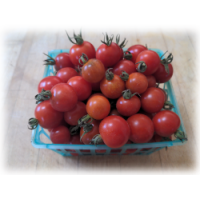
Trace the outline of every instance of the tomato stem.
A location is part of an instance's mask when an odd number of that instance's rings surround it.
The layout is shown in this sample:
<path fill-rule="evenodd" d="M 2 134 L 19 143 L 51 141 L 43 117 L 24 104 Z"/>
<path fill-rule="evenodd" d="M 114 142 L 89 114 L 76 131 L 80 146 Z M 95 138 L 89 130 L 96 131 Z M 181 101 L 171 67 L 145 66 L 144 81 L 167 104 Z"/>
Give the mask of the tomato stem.
<path fill-rule="evenodd" d="M 131 60 L 132 59 L 132 55 L 130 51 L 125 51 L 124 54 L 124 59 L 129 60 Z"/>
<path fill-rule="evenodd" d="M 138 95 L 141 97 L 139 93 L 137 93 L 137 92 L 132 94 L 130 89 L 126 89 L 128 90 L 125 90 L 121 93 L 124 95 L 122 95 L 124 99 L 131 99 L 133 96 Z"/>
<path fill-rule="evenodd" d="M 68 38 L 70 41 L 71 42 L 74 44 L 79 45 L 81 45 L 84 41 L 82 37 L 82 34 L 80 30 L 80 34 L 76 35 L 77 34 L 73 33 L 74 37 L 70 37 L 67 32 L 66 30 L 66 33 L 68 37 Z M 72 40 L 73 38 L 75 41 L 75 42 Z"/>
<path fill-rule="evenodd" d="M 109 70 L 113 69 L 114 68 L 110 68 L 108 69 L 107 69 L 105 73 L 106 79 L 110 81 L 111 80 L 114 78 L 114 73 Z"/>
<path fill-rule="evenodd" d="M 103 140 L 100 134 L 98 134 L 94 136 L 91 141 L 91 145 L 92 143 L 96 146 L 98 144 L 102 143 L 103 141 Z"/>
<path fill-rule="evenodd" d="M 186 141 L 188 140 L 187 137 L 186 137 L 184 132 L 180 130 L 177 130 L 174 134 L 174 136 L 178 139 L 180 139 L 183 143 L 183 140 L 187 140 Z"/>
<path fill-rule="evenodd" d="M 137 71 L 140 72 L 145 72 L 147 68 L 147 66 L 144 61 L 140 61 L 134 64 L 139 64 L 137 68 Z"/>
<path fill-rule="evenodd" d="M 37 104 L 42 101 L 49 100 L 51 97 L 51 91 L 50 90 L 46 90 L 42 89 L 41 93 L 37 94 L 35 97 L 36 101 L 37 99 L 36 104 Z"/>
<path fill-rule="evenodd" d="M 79 133 L 79 131 L 78 131 L 80 127 L 78 126 L 73 126 L 69 128 L 70 132 L 70 135 L 75 135 Z"/>
<path fill-rule="evenodd" d="M 93 118 L 89 115 L 88 114 L 82 117 L 78 120 L 78 125 L 81 127 L 88 122 L 89 123 L 91 123 L 93 120 Z M 89 122 L 87 121 L 92 120 Z"/>
<path fill-rule="evenodd" d="M 28 126 L 29 124 L 28 129 L 32 130 L 35 129 L 36 129 L 39 123 L 39 121 L 35 118 L 30 118 L 28 122 Z"/>
<path fill-rule="evenodd" d="M 172 62 L 173 58 L 173 56 L 171 52 L 167 57 L 167 58 L 162 59 L 161 62 L 164 66 L 165 67 L 165 71 L 166 71 L 168 75 L 169 73 L 169 68 L 168 64 L 170 64 Z M 162 54 L 161 58 L 163 56 Z M 166 52 L 165 51 L 165 53 L 166 53 Z"/>
<path fill-rule="evenodd" d="M 79 64 L 82 65 L 83 65 L 89 60 L 86 54 L 82 53 L 81 57 L 79 59 Z"/>
<path fill-rule="evenodd" d="M 127 72 L 123 71 L 122 72 L 120 75 L 120 77 L 123 81 L 127 81 L 129 78 L 129 74 Z"/>
<path fill-rule="evenodd" d="M 114 37 L 114 35 L 111 35 L 109 38 L 107 32 L 105 36 L 103 33 L 104 37 L 104 41 L 101 40 L 101 42 L 108 46 L 110 46 Z"/>
<path fill-rule="evenodd" d="M 170 110 L 175 107 L 174 106 L 170 101 L 169 101 L 166 101 L 164 104 L 163 108 L 166 110 Z"/>
<path fill-rule="evenodd" d="M 49 55 L 44 53 L 44 55 L 45 55 L 49 58 L 45 60 L 44 61 L 44 65 L 47 65 L 45 66 L 50 65 L 55 65 L 55 59 L 50 56 Z"/>
<path fill-rule="evenodd" d="M 85 134 L 89 132 L 93 129 L 93 125 L 89 123 L 87 123 L 83 125 L 83 131 L 84 131 L 80 139 L 80 142 L 81 140 Z"/>
<path fill-rule="evenodd" d="M 116 45 L 117 43 L 120 48 L 126 47 L 124 46 L 126 45 L 128 41 L 127 42 L 125 37 L 121 44 L 119 44 L 120 40 L 120 36 L 121 35 L 117 34 L 116 39 Z"/>

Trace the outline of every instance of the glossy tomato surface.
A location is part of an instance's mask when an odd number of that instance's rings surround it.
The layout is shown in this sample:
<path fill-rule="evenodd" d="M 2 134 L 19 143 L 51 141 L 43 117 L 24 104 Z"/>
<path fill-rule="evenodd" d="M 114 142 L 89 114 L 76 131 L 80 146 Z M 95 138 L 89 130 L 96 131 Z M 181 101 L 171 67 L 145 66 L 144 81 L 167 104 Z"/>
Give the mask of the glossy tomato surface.
<path fill-rule="evenodd" d="M 78 76 L 78 74 L 76 70 L 72 68 L 66 67 L 67 68 L 63 68 L 58 71 L 56 75 L 56 77 L 60 78 L 62 81 L 62 82 L 67 83 L 67 82 L 71 77 Z"/>
<path fill-rule="evenodd" d="M 160 111 L 163 107 L 165 102 L 165 96 L 163 92 L 158 88 L 150 87 L 152 88 L 148 88 L 141 96 L 141 106 L 143 110 L 149 113 L 156 113 Z"/>
<path fill-rule="evenodd" d="M 152 75 L 148 76 L 146 76 L 146 77 L 148 81 L 148 88 L 152 87 L 156 87 L 157 85 L 156 84 L 156 80 L 154 76 Z"/>
<path fill-rule="evenodd" d="M 51 90 L 53 86 L 54 86 L 59 83 L 60 83 L 64 82 L 58 77 L 54 76 L 49 76 L 44 78 L 43 78 L 38 85 L 38 93 L 41 93 L 42 89 L 47 90 Z"/>
<path fill-rule="evenodd" d="M 73 68 L 74 66 L 72 62 L 71 61 L 70 57 L 68 53 L 61 53 L 57 55 L 55 59 L 55 66 L 54 66 L 56 71 L 57 71 L 63 68 L 67 67 L 71 67 Z"/>
<path fill-rule="evenodd" d="M 126 88 L 131 90 L 132 93 L 136 93 L 136 92 L 140 94 L 144 93 L 147 89 L 148 87 L 148 81 L 145 75 L 142 74 L 138 72 L 136 72 L 131 74 L 130 73 L 128 80 L 126 82 Z"/>
<path fill-rule="evenodd" d="M 156 114 L 153 119 L 153 123 L 155 128 L 155 132 L 159 135 L 163 137 L 168 137 L 175 133 L 180 126 L 180 120 L 179 116 L 175 113 L 171 111 L 165 110 L 163 110 Z"/>
<path fill-rule="evenodd" d="M 141 114 L 136 114 L 129 117 L 127 121 L 129 125 L 131 130 L 130 139 L 132 142 L 137 143 L 145 143 L 149 142 L 152 138 L 154 134 L 154 127 L 153 123 L 151 119 L 145 115 Z"/>
<path fill-rule="evenodd" d="M 107 117 L 102 120 L 99 126 L 99 131 L 102 138 L 104 142 L 108 147 L 113 148 L 119 148 L 126 144 L 130 136 L 130 128 L 126 120 L 119 116 L 116 116 L 112 115 Z"/>
<path fill-rule="evenodd" d="M 150 50 L 146 50 L 144 51 L 143 51 L 138 55 L 136 59 L 136 63 L 141 62 L 139 61 L 144 61 L 147 67 L 148 68 L 144 71 L 146 72 L 140 72 L 147 76 L 151 75 L 156 72 L 156 71 L 158 68 L 160 64 L 160 58 L 158 54 L 154 51 Z M 136 70 L 139 71 L 138 68 L 139 64 L 136 64 Z"/>
<path fill-rule="evenodd" d="M 58 127 L 51 129 L 50 134 L 50 138 L 52 142 L 52 143 L 57 144 L 68 144 L 70 141 L 70 132 L 68 128 L 64 126 L 58 126 Z"/>
<path fill-rule="evenodd" d="M 105 74 L 105 68 L 103 64 L 100 60 L 96 59 L 91 59 L 89 60 L 83 65 L 81 69 L 82 75 L 83 78 L 90 83 L 97 83 L 99 82 L 104 78 Z"/>
<path fill-rule="evenodd" d="M 77 94 L 79 102 L 80 101 L 86 100 L 89 96 L 90 96 L 92 91 L 92 87 L 91 84 L 86 81 L 83 77 L 79 76 L 75 76 L 71 78 L 70 78 L 67 83 L 69 85 L 74 89 Z"/>
<path fill-rule="evenodd" d="M 75 44 L 70 48 L 70 53 L 69 51 L 70 58 L 72 62 L 75 66 L 80 66 L 79 60 L 83 52 L 88 58 L 89 59 L 95 58 L 96 54 L 94 46 L 89 42 L 85 41 L 83 41 L 83 43 L 81 45 Z"/>
<path fill-rule="evenodd" d="M 78 101 L 78 98 L 75 90 L 69 85 L 65 83 L 61 83 L 56 85 L 51 89 L 51 93 L 52 95 L 50 99 L 51 104 L 54 109 L 58 111 L 65 112 L 70 110 L 74 108 L 76 105 Z"/>
<path fill-rule="evenodd" d="M 46 100 L 38 104 L 35 109 L 35 117 L 39 122 L 40 126 L 44 128 L 49 129 L 57 127 L 61 122 L 63 119 L 63 113 L 58 111 L 54 110 L 51 105 L 50 100 Z"/>
<path fill-rule="evenodd" d="M 110 112 L 111 107 L 110 103 L 107 98 L 102 95 L 95 95 L 91 97 L 90 97 L 87 102 L 86 106 L 86 110 L 89 115 L 93 118 L 97 120 L 100 120 L 106 117 Z"/>

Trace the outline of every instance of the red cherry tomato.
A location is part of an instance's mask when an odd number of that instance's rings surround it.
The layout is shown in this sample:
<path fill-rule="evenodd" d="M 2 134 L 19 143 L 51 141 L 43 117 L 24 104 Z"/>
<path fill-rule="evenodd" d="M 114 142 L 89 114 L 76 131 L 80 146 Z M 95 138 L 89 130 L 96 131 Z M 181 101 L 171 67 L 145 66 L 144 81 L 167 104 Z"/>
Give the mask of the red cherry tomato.
<path fill-rule="evenodd" d="M 79 76 L 75 76 L 71 78 L 70 78 L 67 83 L 68 84 L 76 91 L 78 98 L 79 101 L 83 101 L 87 99 L 91 94 L 92 90 L 92 88 L 91 84 L 86 81 L 83 77 Z"/>
<path fill-rule="evenodd" d="M 112 72 L 113 70 L 113 73 L 120 76 L 123 70 L 124 71 L 127 73 L 130 74 L 134 72 L 136 72 L 136 70 L 135 66 L 133 62 L 129 60 L 122 60 L 120 61 L 114 66 Z"/>
<path fill-rule="evenodd" d="M 154 128 L 153 123 L 150 118 L 145 115 L 141 114 L 137 114 L 135 115 L 131 115 L 133 116 L 129 117 L 127 121 L 130 127 L 131 131 L 130 138 L 129 138 L 132 142 L 137 143 L 145 143 L 149 142 L 152 138 L 154 134 Z"/>
<path fill-rule="evenodd" d="M 90 83 L 97 83 L 99 82 L 104 78 L 105 74 L 105 68 L 103 64 L 100 60 L 95 59 L 91 59 L 89 60 L 85 63 L 81 69 L 82 77 L 87 81 Z"/>
<path fill-rule="evenodd" d="M 83 144 L 82 140 L 81 142 L 80 139 L 80 135 L 75 135 L 71 136 L 69 144 Z"/>
<path fill-rule="evenodd" d="M 66 112 L 73 109 L 76 105 L 78 101 L 78 98 L 76 93 L 74 89 L 69 85 L 65 83 L 61 83 L 56 85 L 51 89 L 51 93 L 52 95 L 50 99 L 51 104 L 54 109 L 58 111 L 65 112 Z"/>
<path fill-rule="evenodd" d="M 68 144 L 70 141 L 70 132 L 68 128 L 64 126 L 58 126 L 58 127 L 51 129 L 50 134 L 50 138 L 52 142 L 52 143 L 57 144 Z"/>
<path fill-rule="evenodd" d="M 167 92 L 163 89 L 158 87 L 158 89 L 159 89 L 164 93 L 165 99 L 165 103 L 167 101 L 168 97 Z"/>
<path fill-rule="evenodd" d="M 153 119 L 154 129 L 155 127 L 155 132 L 159 135 L 163 137 L 168 137 L 175 133 L 180 126 L 180 120 L 179 116 L 175 113 L 171 111 L 165 110 L 163 110 L 156 114 Z"/>
<path fill-rule="evenodd" d="M 78 119 L 79 119 L 85 115 L 87 114 L 86 109 L 86 105 L 82 102 L 78 102 L 75 107 L 71 110 L 67 112 L 64 113 L 64 118 L 67 123 L 73 126 L 78 125 Z"/>
<path fill-rule="evenodd" d="M 157 71 L 153 74 L 154 78 L 155 76 L 156 82 L 160 83 L 164 83 L 170 80 L 173 74 L 173 68 L 171 64 L 168 64 L 169 69 L 169 73 L 167 73 L 163 64 L 160 64 Z"/>
<path fill-rule="evenodd" d="M 102 120 L 99 126 L 99 131 L 102 138 L 104 142 L 108 147 L 113 148 L 119 148 L 126 144 L 130 136 L 130 128 L 126 120 L 119 116 L 116 116 L 112 115 L 107 117 Z"/>
<path fill-rule="evenodd" d="M 117 109 L 113 109 L 113 111 L 112 109 L 109 115 L 112 115 L 121 116 L 119 112 L 118 113 Z"/>
<path fill-rule="evenodd" d="M 41 89 L 47 90 L 51 90 L 53 86 L 54 86 L 59 83 L 60 83 L 64 82 L 58 77 L 54 76 L 49 76 L 44 78 L 40 81 L 40 82 L 38 86 L 38 93 L 39 93 L 43 90 Z"/>
<path fill-rule="evenodd" d="M 148 76 L 146 76 L 148 81 L 148 88 L 152 87 L 156 87 L 157 85 L 156 84 L 156 80 L 154 76 L 152 75 Z"/>
<path fill-rule="evenodd" d="M 141 106 L 143 110 L 149 113 L 156 113 L 160 111 L 163 107 L 165 102 L 165 96 L 163 92 L 160 89 L 152 87 L 150 88 L 148 88 L 141 96 Z"/>
<path fill-rule="evenodd" d="M 91 142 L 91 141 L 95 135 L 99 134 L 99 121 L 95 120 L 94 120 L 90 123 L 93 127 L 92 130 L 88 132 L 84 135 L 83 134 L 84 134 L 84 131 L 83 126 L 80 130 L 80 137 L 82 137 L 81 140 L 84 144 L 90 144 Z M 81 136 L 83 135 L 83 137 Z"/>
<path fill-rule="evenodd" d="M 137 57 L 139 54 L 140 53 L 145 50 L 147 50 L 147 48 L 145 46 L 141 45 L 137 44 L 139 45 L 134 45 L 130 47 L 129 47 L 127 51 L 129 51 L 132 55 L 132 59 L 131 60 L 135 63 L 137 62 L 135 62 Z"/>
<path fill-rule="evenodd" d="M 141 106 L 141 102 L 139 98 L 137 96 L 133 96 L 129 99 L 125 99 L 123 96 L 121 97 L 117 100 L 116 107 L 118 111 L 121 115 L 129 117 L 130 116 L 135 114 L 139 111 Z"/>
<path fill-rule="evenodd" d="M 35 109 L 35 117 L 38 121 L 41 127 L 48 129 L 54 128 L 58 126 L 61 122 L 63 119 L 63 113 L 55 110 L 52 107 L 50 103 L 50 100 L 46 100 L 38 104 Z"/>
<path fill-rule="evenodd" d="M 62 69 L 61 69 L 57 72 L 56 76 L 58 77 L 63 81 L 61 82 L 67 83 L 67 82 L 71 77 L 78 76 L 78 74 L 76 70 L 72 68 L 67 67 Z"/>
<path fill-rule="evenodd" d="M 100 82 L 96 82 L 98 83 L 91 83 L 92 89 L 94 91 L 100 91 Z"/>
<path fill-rule="evenodd" d="M 144 51 L 143 51 L 138 55 L 136 59 L 136 63 L 139 63 L 137 62 L 143 61 L 145 63 L 147 68 L 146 69 L 144 72 L 140 72 L 147 76 L 151 75 L 156 72 L 160 64 L 160 58 L 156 52 L 151 50 L 146 50 Z M 136 70 L 139 71 L 139 64 L 136 64 Z"/>
<path fill-rule="evenodd" d="M 91 97 L 90 97 L 87 102 L 86 106 L 86 110 L 89 115 L 93 118 L 97 120 L 100 120 L 106 117 L 110 112 L 111 107 L 110 103 L 107 98 L 102 95 L 95 95 Z"/>
<path fill-rule="evenodd" d="M 136 93 L 136 92 L 140 94 L 144 93 L 148 87 L 148 81 L 145 75 L 144 75 L 140 73 L 137 72 L 130 74 L 128 80 L 126 82 L 126 88 L 131 90 L 132 93 Z"/>

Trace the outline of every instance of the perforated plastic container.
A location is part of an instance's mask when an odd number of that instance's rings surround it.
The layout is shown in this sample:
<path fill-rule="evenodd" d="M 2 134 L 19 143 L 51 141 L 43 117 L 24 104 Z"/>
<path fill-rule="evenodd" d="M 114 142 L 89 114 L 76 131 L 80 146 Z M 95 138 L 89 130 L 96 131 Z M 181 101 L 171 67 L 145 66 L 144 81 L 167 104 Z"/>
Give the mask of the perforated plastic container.
<path fill-rule="evenodd" d="M 41 135 L 43 135 L 50 140 L 48 131 L 43 129 L 43 128 L 39 126 L 32 131 L 32 137 L 31 141 L 32 145 L 36 148 L 41 148 L 51 150 L 55 152 L 64 156 L 68 156 L 91 155 L 148 155 L 154 152 L 161 150 L 162 148 L 174 146 L 181 145 L 185 144 L 186 140 L 181 140 L 174 138 L 174 141 L 165 141 L 152 143 L 136 144 L 127 144 L 120 148 L 116 149 L 112 149 L 104 145 L 90 145 L 80 144 L 76 145 L 68 144 L 59 144 L 45 143 L 41 141 Z M 168 96 L 168 100 L 174 105 L 173 111 L 180 117 L 181 123 L 179 129 L 185 133 L 185 137 L 187 137 L 183 123 L 180 113 L 176 98 L 174 92 L 171 82 L 170 80 L 163 85 L 163 89 L 167 92 Z M 47 53 L 52 57 L 55 58 L 59 53 L 66 52 L 68 53 L 70 51 L 67 49 L 65 50 L 53 50 Z M 54 70 L 54 66 L 46 66 L 44 74 L 44 77 L 48 76 L 53 75 Z M 163 55 L 163 51 L 156 49 L 150 49 L 158 53 L 159 56 Z"/>

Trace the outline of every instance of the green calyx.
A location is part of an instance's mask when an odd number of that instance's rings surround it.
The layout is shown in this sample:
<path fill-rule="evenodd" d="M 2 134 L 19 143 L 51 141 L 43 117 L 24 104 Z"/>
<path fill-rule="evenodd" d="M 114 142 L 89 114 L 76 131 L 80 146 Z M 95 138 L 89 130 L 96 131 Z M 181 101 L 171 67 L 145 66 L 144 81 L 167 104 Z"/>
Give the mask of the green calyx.
<path fill-rule="evenodd" d="M 147 68 L 147 66 L 144 61 L 140 61 L 134 64 L 139 64 L 137 68 L 137 71 L 140 72 L 145 72 Z"/>
<path fill-rule="evenodd" d="M 78 126 L 73 126 L 69 128 L 70 134 L 70 135 L 74 136 L 72 135 L 75 135 L 79 134 L 79 131 L 80 127 Z"/>
<path fill-rule="evenodd" d="M 46 90 L 42 89 L 42 92 L 36 95 L 35 98 L 37 100 L 36 103 L 37 104 L 43 101 L 48 100 L 51 98 L 51 91 L 50 90 Z"/>
<path fill-rule="evenodd" d="M 125 53 L 124 51 L 124 59 L 129 60 L 133 59 L 132 58 L 132 55 L 130 51 L 126 51 Z"/>
<path fill-rule="evenodd" d="M 83 131 L 84 131 L 80 139 L 80 142 L 81 140 L 85 134 L 89 132 L 93 129 L 93 125 L 89 123 L 87 123 L 82 126 L 83 127 Z"/>
<path fill-rule="evenodd" d="M 141 96 L 140 95 L 139 93 L 134 93 L 132 94 L 130 89 L 126 89 L 128 90 L 124 90 L 122 93 L 123 98 L 126 99 L 130 99 L 134 96 L 137 95 Z"/>
<path fill-rule="evenodd" d="M 94 144 L 96 147 L 97 144 L 101 144 L 103 141 L 103 140 L 100 134 L 98 134 L 94 136 L 91 141 L 91 144 Z"/>
<path fill-rule="evenodd" d="M 45 66 L 50 65 L 55 65 L 55 59 L 48 55 L 44 53 L 44 55 L 45 55 L 49 58 L 45 60 L 44 61 L 44 65 L 47 65 Z"/>
<path fill-rule="evenodd" d="M 166 101 L 164 104 L 163 109 L 168 110 L 172 110 L 170 109 L 174 108 L 174 105 L 169 101 Z"/>
<path fill-rule="evenodd" d="M 86 54 L 82 53 L 81 57 L 79 59 L 79 64 L 82 65 L 83 65 L 89 60 Z"/>
<path fill-rule="evenodd" d="M 160 141 L 173 141 L 168 137 L 162 137 L 162 140 Z"/>
<path fill-rule="evenodd" d="M 74 44 L 81 45 L 84 41 L 82 37 L 82 34 L 80 30 L 80 34 L 76 35 L 74 32 L 73 35 L 75 37 L 70 37 L 67 32 L 66 30 L 66 33 L 68 37 L 68 38 L 70 41 L 71 42 Z M 71 40 L 73 39 L 76 41 Z"/>
<path fill-rule="evenodd" d="M 127 72 L 123 71 L 122 72 L 120 75 L 120 77 L 123 81 L 127 81 L 129 78 L 129 74 Z"/>
<path fill-rule="evenodd" d="M 183 140 L 187 141 L 188 140 L 184 132 L 180 130 L 177 130 L 174 134 L 174 136 L 178 139 L 180 139 L 183 143 Z"/>
<path fill-rule="evenodd" d="M 113 69 L 114 68 L 110 68 L 106 70 L 108 71 L 105 72 L 106 79 L 110 81 L 111 80 L 114 78 L 114 73 L 109 70 Z"/>
<path fill-rule="evenodd" d="M 30 118 L 28 122 L 28 126 L 29 124 L 28 129 L 32 130 L 35 129 L 36 129 L 39 123 L 37 119 L 35 118 Z"/>
<path fill-rule="evenodd" d="M 167 73 L 168 75 L 169 73 L 169 68 L 168 64 L 170 64 L 172 62 L 173 58 L 173 56 L 171 52 L 167 57 L 167 58 L 162 59 L 162 57 L 168 52 L 166 51 L 161 57 L 161 64 L 163 64 L 165 68 L 165 70 Z"/>
<path fill-rule="evenodd" d="M 120 37 L 119 33 L 116 37 L 116 45 L 117 43 L 120 48 L 124 48 L 128 41 L 127 42 L 125 37 L 121 44 L 119 43 L 120 41 Z"/>
<path fill-rule="evenodd" d="M 112 36 L 110 37 L 109 38 L 107 32 L 105 36 L 104 34 L 104 41 L 101 40 L 101 42 L 108 46 L 110 46 L 114 37 L 114 35 L 110 35 Z"/>

